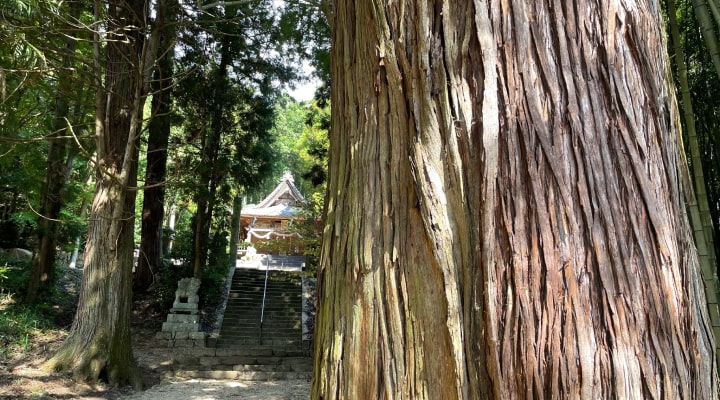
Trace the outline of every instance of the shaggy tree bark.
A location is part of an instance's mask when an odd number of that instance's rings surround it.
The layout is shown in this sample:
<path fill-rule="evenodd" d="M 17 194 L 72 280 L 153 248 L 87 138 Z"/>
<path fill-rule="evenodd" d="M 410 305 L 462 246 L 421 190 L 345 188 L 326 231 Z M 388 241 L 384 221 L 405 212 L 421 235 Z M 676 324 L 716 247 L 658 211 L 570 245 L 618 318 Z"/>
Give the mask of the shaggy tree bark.
<path fill-rule="evenodd" d="M 326 224 L 319 277 L 320 295 L 312 397 L 325 399 L 416 398 L 420 399 L 535 398 L 718 398 L 714 348 L 696 256 L 683 207 L 682 183 L 686 178 L 678 144 L 678 116 L 668 73 L 658 2 L 489 0 L 336 2 L 333 6 L 332 126 Z"/>
<path fill-rule="evenodd" d="M 140 114 L 144 99 L 141 72 L 144 37 L 139 27 L 143 27 L 143 16 L 147 15 L 145 0 L 119 1 L 109 1 L 107 12 L 107 58 L 104 90 L 100 90 L 96 98 L 97 171 L 95 192 L 89 222 L 88 240 L 85 251 L 84 271 L 79 302 L 74 321 L 67 339 L 47 366 L 51 368 L 71 371 L 77 379 L 93 382 L 103 378 L 113 385 L 131 384 L 140 389 L 142 381 L 132 354 L 130 331 L 130 319 L 132 300 L 133 229 L 134 223 L 135 192 L 127 188 L 135 185 L 137 169 L 137 140 L 140 130 Z M 100 76 L 100 63 L 96 60 L 95 75 Z M 99 14 L 100 4 L 96 1 L 96 18 Z M 100 52 L 96 44 L 95 56 L 98 61 Z"/>

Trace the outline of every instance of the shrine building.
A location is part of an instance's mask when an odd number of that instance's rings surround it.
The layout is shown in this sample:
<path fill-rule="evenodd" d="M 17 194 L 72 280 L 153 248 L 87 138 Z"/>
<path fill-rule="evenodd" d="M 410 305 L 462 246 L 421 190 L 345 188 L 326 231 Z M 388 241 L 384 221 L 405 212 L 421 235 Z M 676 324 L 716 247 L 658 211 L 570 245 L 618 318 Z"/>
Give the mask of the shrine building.
<path fill-rule="evenodd" d="M 291 255 L 302 254 L 302 245 L 299 240 L 299 235 L 289 229 L 294 220 L 298 220 L 304 198 L 294 184 L 294 179 L 290 173 L 285 173 L 277 187 L 265 198 L 259 204 L 249 204 L 243 207 L 241 214 L 241 239 L 257 248 L 260 253 Z"/>

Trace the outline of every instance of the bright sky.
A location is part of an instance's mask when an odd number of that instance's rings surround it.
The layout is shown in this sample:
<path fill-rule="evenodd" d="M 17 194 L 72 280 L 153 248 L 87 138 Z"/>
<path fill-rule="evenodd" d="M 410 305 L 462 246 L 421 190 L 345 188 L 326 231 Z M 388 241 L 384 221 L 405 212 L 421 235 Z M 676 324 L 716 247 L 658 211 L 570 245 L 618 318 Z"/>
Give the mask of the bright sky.
<path fill-rule="evenodd" d="M 291 89 L 286 86 L 287 93 L 297 101 L 300 102 L 311 100 L 314 96 L 315 90 L 319 87 L 321 82 L 313 76 L 314 69 L 306 60 L 303 64 L 303 73 L 311 78 L 310 80 L 303 82 L 296 83 L 296 89 Z"/>
<path fill-rule="evenodd" d="M 297 85 L 295 89 L 286 88 L 289 95 L 299 102 L 310 100 L 313 98 L 315 91 L 319 85 L 319 81 L 314 79 L 301 85 Z"/>

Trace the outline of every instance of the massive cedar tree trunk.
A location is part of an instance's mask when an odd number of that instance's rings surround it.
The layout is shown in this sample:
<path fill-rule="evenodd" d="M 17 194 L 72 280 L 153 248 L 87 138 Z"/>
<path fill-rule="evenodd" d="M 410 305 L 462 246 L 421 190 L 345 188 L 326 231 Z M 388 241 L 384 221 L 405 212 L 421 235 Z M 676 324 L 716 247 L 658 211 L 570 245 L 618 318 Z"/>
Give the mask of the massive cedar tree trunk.
<path fill-rule="evenodd" d="M 96 100 L 97 163 L 98 167 L 94 197 L 89 222 L 88 240 L 85 251 L 84 271 L 78 308 L 68 337 L 57 353 L 47 364 L 50 368 L 71 370 L 76 378 L 92 382 L 104 378 L 113 385 L 131 384 L 139 388 L 142 382 L 132 354 L 130 331 L 130 319 L 132 300 L 133 229 L 134 223 L 135 193 L 127 188 L 135 184 L 137 167 L 137 139 L 142 98 L 139 65 L 144 39 L 138 27 L 143 26 L 143 16 L 147 15 L 144 0 L 122 1 L 109 1 L 107 25 L 108 36 L 104 91 L 100 92 Z M 100 66 L 96 64 L 95 73 L 99 75 Z"/>
<path fill-rule="evenodd" d="M 714 349 L 696 257 L 684 212 L 677 110 L 670 87 L 658 2 L 585 1 L 356 1 L 334 2 L 332 66 L 332 123 L 327 211 L 320 271 L 320 300 L 312 396 L 325 399 L 417 398 L 429 399 L 526 398 L 667 398 L 708 399 L 717 397 Z"/>
<path fill-rule="evenodd" d="M 135 274 L 135 283 L 134 288 L 138 291 L 146 291 L 153 281 L 153 271 L 157 273 L 162 261 L 162 227 L 164 215 L 165 188 L 163 184 L 166 177 L 167 165 L 167 149 L 170 136 L 171 90 L 173 71 L 174 47 L 176 32 L 173 22 L 177 20 L 178 5 L 176 0 L 167 0 L 158 2 L 159 9 L 155 24 L 160 33 L 160 48 L 161 53 L 156 66 L 152 87 L 154 91 L 152 103 L 153 116 L 148 127 L 147 165 L 145 175 L 145 185 L 149 187 L 143 192 L 143 206 L 141 228 L 140 254 Z"/>

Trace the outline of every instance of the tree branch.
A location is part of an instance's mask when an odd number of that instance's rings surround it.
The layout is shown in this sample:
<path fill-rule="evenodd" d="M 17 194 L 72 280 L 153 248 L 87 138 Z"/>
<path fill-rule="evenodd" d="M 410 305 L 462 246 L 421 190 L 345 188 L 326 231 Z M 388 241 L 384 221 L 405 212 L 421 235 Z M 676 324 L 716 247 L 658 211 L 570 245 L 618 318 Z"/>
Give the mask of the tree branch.
<path fill-rule="evenodd" d="M 227 6 L 241 5 L 245 4 L 250 3 L 255 0 L 245 0 L 227 1 L 221 0 L 205 5 L 201 5 L 201 1 L 198 1 L 198 8 L 203 11 L 205 11 L 211 8 L 218 6 L 229 7 Z"/>

